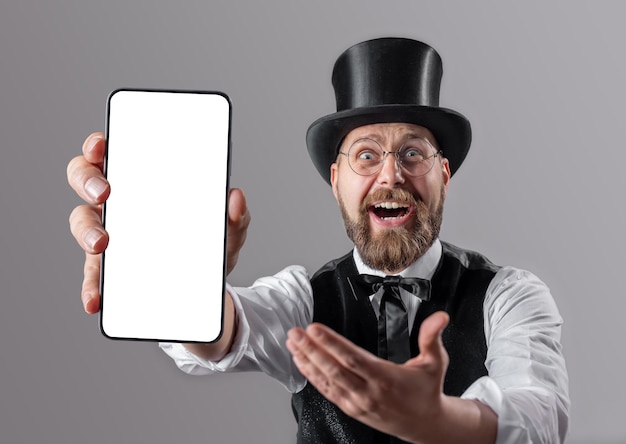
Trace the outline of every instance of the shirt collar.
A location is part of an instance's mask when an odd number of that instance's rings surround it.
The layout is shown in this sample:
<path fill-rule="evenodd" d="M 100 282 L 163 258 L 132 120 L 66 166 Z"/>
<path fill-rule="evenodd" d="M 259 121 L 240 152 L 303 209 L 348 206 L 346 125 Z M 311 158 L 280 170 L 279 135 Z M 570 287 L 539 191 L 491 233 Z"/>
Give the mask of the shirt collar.
<path fill-rule="evenodd" d="M 423 256 L 396 275 L 398 275 L 405 277 L 413 277 L 431 280 L 441 259 L 442 251 L 441 241 L 437 238 Z M 363 263 L 363 261 L 359 253 L 355 247 L 353 250 L 353 256 L 357 269 L 360 274 L 368 274 L 380 276 L 384 276 L 387 274 L 382 271 L 373 269 Z"/>

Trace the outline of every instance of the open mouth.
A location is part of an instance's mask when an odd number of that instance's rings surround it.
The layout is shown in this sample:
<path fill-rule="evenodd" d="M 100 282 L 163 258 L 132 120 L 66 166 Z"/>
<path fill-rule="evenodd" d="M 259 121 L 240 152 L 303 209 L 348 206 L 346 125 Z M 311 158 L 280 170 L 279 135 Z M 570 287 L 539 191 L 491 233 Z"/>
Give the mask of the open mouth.
<path fill-rule="evenodd" d="M 370 207 L 370 211 L 377 217 L 383 220 L 387 220 L 400 219 L 406 217 L 410 212 L 410 207 L 408 204 L 396 202 L 380 202 Z"/>

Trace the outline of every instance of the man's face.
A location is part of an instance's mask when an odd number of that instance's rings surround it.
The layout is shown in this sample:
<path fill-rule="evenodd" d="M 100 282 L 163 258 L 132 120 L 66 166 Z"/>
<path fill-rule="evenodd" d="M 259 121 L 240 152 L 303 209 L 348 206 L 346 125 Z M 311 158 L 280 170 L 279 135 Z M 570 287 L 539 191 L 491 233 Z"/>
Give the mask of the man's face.
<path fill-rule="evenodd" d="M 450 174 L 448 160 L 439 156 L 435 157 L 433 167 L 427 174 L 417 177 L 410 176 L 400 165 L 393 153 L 386 156 L 379 172 L 366 176 L 355 173 L 350 166 L 347 157 L 340 154 L 336 162 L 331 167 L 331 181 L 333 192 L 342 212 L 348 235 L 355 244 L 365 263 L 371 267 L 391 274 L 399 272 L 424 254 L 438 236 L 442 218 L 443 204 L 447 190 Z M 384 151 L 398 151 L 409 138 L 426 138 L 432 146 L 432 155 L 438 150 L 434 137 L 428 129 L 417 125 L 401 123 L 385 123 L 363 126 L 355 129 L 347 135 L 339 151 L 347 154 L 354 141 L 363 138 L 375 140 Z"/>

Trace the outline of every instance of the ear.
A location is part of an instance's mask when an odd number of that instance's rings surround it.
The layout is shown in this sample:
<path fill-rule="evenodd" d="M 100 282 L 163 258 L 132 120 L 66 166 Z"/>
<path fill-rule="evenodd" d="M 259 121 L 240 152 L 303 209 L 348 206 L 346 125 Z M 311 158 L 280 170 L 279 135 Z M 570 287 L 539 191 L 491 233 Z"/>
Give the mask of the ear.
<path fill-rule="evenodd" d="M 331 164 L 330 169 L 330 180 L 333 193 L 334 197 L 338 201 L 337 180 L 337 174 L 338 166 L 337 162 L 335 162 Z"/>
<path fill-rule="evenodd" d="M 451 173 L 448 159 L 444 157 L 442 157 L 441 163 L 443 184 L 446 192 L 447 194 L 448 185 L 451 177 Z"/>

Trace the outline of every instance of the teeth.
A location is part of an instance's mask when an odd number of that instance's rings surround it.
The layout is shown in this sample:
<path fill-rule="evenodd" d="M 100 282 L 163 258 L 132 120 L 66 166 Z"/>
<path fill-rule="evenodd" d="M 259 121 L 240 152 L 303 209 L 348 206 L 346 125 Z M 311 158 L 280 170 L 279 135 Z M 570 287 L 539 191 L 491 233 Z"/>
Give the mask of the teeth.
<path fill-rule="evenodd" d="M 404 208 L 408 208 L 408 206 L 403 204 L 400 204 L 396 202 L 383 202 L 376 205 L 375 206 L 376 208 L 393 209 Z"/>

